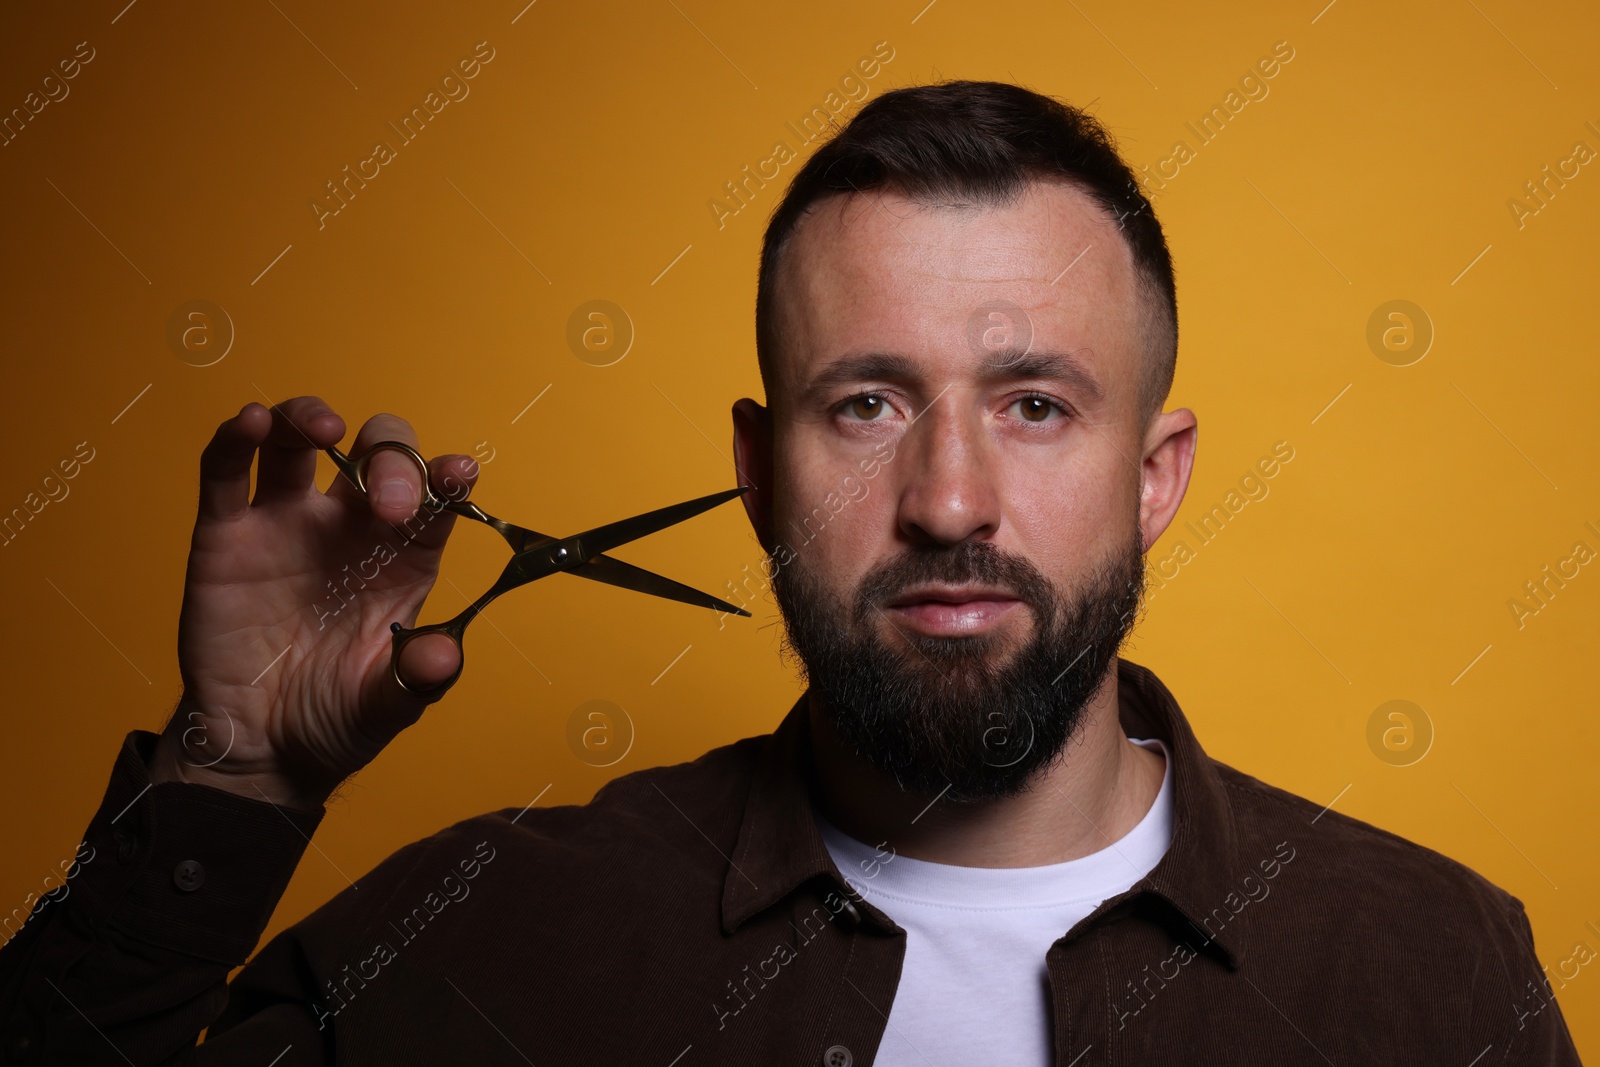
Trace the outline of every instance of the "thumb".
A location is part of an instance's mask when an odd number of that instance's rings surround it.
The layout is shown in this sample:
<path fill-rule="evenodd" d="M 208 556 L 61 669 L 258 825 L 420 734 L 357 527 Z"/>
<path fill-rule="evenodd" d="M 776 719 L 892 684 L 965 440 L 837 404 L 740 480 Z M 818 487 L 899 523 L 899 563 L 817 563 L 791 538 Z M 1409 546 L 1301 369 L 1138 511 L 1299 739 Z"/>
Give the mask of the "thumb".
<path fill-rule="evenodd" d="M 403 635 L 398 658 L 392 651 L 374 665 L 378 698 L 373 704 L 386 721 L 381 728 L 383 733 L 390 736 L 415 723 L 427 708 L 441 699 L 459 678 L 464 664 L 461 650 L 449 635 L 437 631 Z"/>
<path fill-rule="evenodd" d="M 409 691 L 431 703 L 443 696 L 459 677 L 463 666 L 463 657 L 459 645 L 449 634 L 437 632 L 425 632 L 405 637 L 395 664 L 404 688 L 397 683 L 396 688 L 402 692 Z M 395 682 L 392 671 L 390 681 Z"/>

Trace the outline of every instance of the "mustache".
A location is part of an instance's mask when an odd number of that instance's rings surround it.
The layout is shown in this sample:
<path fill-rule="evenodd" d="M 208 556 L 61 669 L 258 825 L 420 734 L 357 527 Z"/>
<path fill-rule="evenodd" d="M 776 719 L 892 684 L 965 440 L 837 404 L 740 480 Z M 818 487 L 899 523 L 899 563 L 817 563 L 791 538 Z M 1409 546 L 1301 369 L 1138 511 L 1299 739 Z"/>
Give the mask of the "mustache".
<path fill-rule="evenodd" d="M 1026 558 L 1007 553 L 988 542 L 968 540 L 954 545 L 911 549 L 870 572 L 858 585 L 853 604 L 856 619 L 863 619 L 914 586 L 935 582 L 992 586 L 1005 591 L 1028 604 L 1038 613 L 1051 605 L 1052 587 L 1046 576 Z"/>

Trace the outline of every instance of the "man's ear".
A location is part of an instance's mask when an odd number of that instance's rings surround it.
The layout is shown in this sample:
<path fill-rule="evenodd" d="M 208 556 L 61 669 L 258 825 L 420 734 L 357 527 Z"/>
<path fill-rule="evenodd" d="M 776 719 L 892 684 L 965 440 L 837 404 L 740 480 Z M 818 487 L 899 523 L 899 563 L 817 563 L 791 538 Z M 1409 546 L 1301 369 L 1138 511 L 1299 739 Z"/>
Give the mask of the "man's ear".
<path fill-rule="evenodd" d="M 732 406 L 734 457 L 739 484 L 751 487 L 741 498 L 762 549 L 769 553 L 773 551 L 772 522 L 773 480 L 773 434 L 771 413 L 769 409 L 749 398 L 742 398 Z"/>
<path fill-rule="evenodd" d="M 1191 410 L 1184 408 L 1157 414 L 1146 429 L 1141 467 L 1140 524 L 1144 550 L 1148 551 L 1169 525 L 1178 510 L 1189 484 L 1197 443 L 1197 418 Z"/>

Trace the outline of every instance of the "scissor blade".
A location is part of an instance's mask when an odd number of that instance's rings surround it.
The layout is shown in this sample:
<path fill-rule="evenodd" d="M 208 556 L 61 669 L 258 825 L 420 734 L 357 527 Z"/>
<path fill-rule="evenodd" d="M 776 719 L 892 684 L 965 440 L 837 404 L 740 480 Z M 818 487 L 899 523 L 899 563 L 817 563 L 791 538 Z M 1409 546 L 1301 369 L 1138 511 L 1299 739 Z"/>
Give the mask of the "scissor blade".
<path fill-rule="evenodd" d="M 676 524 L 747 492 L 748 485 L 735 488 L 663 508 L 602 526 L 565 539 L 565 543 L 576 545 L 577 562 L 592 560 L 596 556 L 646 535 Z"/>
<path fill-rule="evenodd" d="M 569 573 L 627 589 L 693 605 L 747 617 L 751 612 L 652 572 L 609 556 L 602 555 L 591 559 L 585 564 L 572 569 Z"/>

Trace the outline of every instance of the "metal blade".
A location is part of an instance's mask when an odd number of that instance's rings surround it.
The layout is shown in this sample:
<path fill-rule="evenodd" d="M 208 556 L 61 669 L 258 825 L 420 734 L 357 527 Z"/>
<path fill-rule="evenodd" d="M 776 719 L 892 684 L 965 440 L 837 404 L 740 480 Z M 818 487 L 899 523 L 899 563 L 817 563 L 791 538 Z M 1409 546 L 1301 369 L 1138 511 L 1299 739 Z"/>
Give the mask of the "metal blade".
<path fill-rule="evenodd" d="M 568 573 L 619 587 L 676 601 L 750 618 L 750 612 L 705 593 L 644 569 L 609 556 L 593 557 L 585 564 L 570 569 Z"/>
<path fill-rule="evenodd" d="M 575 545 L 572 555 L 576 557 L 566 569 L 593 558 L 614 548 L 688 519 L 747 492 L 748 485 L 735 488 L 659 509 L 592 529 L 563 540 L 563 544 Z"/>

